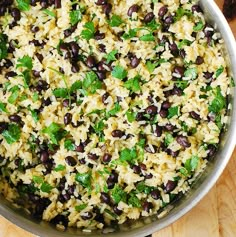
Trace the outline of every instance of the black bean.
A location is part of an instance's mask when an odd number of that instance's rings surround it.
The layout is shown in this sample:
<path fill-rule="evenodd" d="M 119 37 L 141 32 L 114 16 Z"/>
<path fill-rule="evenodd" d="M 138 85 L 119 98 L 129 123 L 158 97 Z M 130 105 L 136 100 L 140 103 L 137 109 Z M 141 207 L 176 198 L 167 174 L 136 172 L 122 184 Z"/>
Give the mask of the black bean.
<path fill-rule="evenodd" d="M 86 64 L 89 68 L 92 68 L 96 66 L 96 61 L 95 57 L 94 57 L 90 55 L 90 56 L 87 57 Z"/>
<path fill-rule="evenodd" d="M 180 75 L 178 76 L 183 77 L 184 76 L 185 68 L 180 66 L 175 66 L 173 71 L 174 73 Z"/>
<path fill-rule="evenodd" d="M 190 114 L 191 117 L 196 120 L 200 121 L 201 120 L 200 115 L 195 112 L 196 111 L 191 111 Z"/>
<path fill-rule="evenodd" d="M 113 130 L 112 132 L 112 136 L 116 138 L 120 138 L 126 134 L 122 131 L 117 129 L 118 130 Z"/>
<path fill-rule="evenodd" d="M 77 63 L 73 63 L 71 69 L 72 72 L 74 73 L 78 73 L 80 69 L 78 64 Z"/>
<path fill-rule="evenodd" d="M 6 79 L 10 79 L 9 78 L 17 76 L 17 74 L 15 72 L 11 71 L 9 73 L 8 71 L 5 75 Z"/>
<path fill-rule="evenodd" d="M 153 208 L 153 204 L 150 202 L 145 201 L 145 202 L 142 203 L 142 207 L 144 211 L 148 212 Z"/>
<path fill-rule="evenodd" d="M 9 116 L 9 120 L 16 123 L 20 123 L 22 121 L 20 116 L 15 114 L 13 115 L 11 115 Z"/>
<path fill-rule="evenodd" d="M 211 79 L 213 77 L 214 73 L 208 72 L 204 72 L 204 77 L 207 79 Z"/>
<path fill-rule="evenodd" d="M 109 179 L 107 181 L 107 185 L 108 189 L 113 189 L 115 185 L 114 181 L 113 181 Z"/>
<path fill-rule="evenodd" d="M 208 158 L 213 158 L 215 155 L 217 151 L 217 150 L 216 146 L 215 146 L 211 144 L 209 144 L 208 147 Z"/>
<path fill-rule="evenodd" d="M 71 156 L 67 156 L 65 159 L 66 163 L 70 166 L 74 166 L 78 163 L 77 162 L 75 158 Z"/>
<path fill-rule="evenodd" d="M 95 161 L 98 160 L 99 157 L 95 154 L 91 153 L 89 153 L 88 156 L 88 158 Z"/>
<path fill-rule="evenodd" d="M 102 101 L 104 105 L 107 105 L 109 103 L 107 102 L 106 101 L 110 95 L 108 92 L 105 92 L 102 96 Z"/>
<path fill-rule="evenodd" d="M 161 137 L 162 133 L 162 129 L 163 130 L 161 126 L 156 125 L 155 134 L 157 137 Z"/>
<path fill-rule="evenodd" d="M 143 112 L 138 112 L 136 116 L 136 121 L 141 121 L 146 119 Z"/>
<path fill-rule="evenodd" d="M 67 59 L 71 59 L 72 56 L 70 52 L 71 51 L 67 51 L 65 54 L 64 58 Z"/>
<path fill-rule="evenodd" d="M 149 106 L 145 109 L 145 113 L 151 115 L 156 115 L 157 113 L 158 108 L 156 106 L 152 105 L 150 106 Z"/>
<path fill-rule="evenodd" d="M 168 115 L 168 111 L 163 109 L 161 109 L 159 113 L 162 118 L 166 118 Z"/>
<path fill-rule="evenodd" d="M 179 51 L 179 55 L 183 58 L 187 57 L 186 56 L 186 53 L 184 49 L 182 49 Z"/>
<path fill-rule="evenodd" d="M 158 16 L 162 18 L 167 12 L 168 10 L 167 6 L 163 6 L 159 9 Z"/>
<path fill-rule="evenodd" d="M 103 44 L 99 44 L 98 47 L 99 51 L 103 53 L 106 53 L 106 46 Z"/>
<path fill-rule="evenodd" d="M 43 150 L 44 151 L 41 151 L 40 155 L 40 159 L 43 164 L 47 163 L 49 159 L 49 155 L 47 151 Z"/>
<path fill-rule="evenodd" d="M 111 180 L 116 183 L 118 182 L 118 175 L 115 170 L 112 170 L 111 174 L 110 174 L 108 179 Z"/>
<path fill-rule="evenodd" d="M 0 16 L 4 16 L 7 10 L 8 9 L 4 6 L 0 6 Z"/>
<path fill-rule="evenodd" d="M 142 170 L 146 171 L 147 169 L 146 165 L 142 163 L 139 164 L 141 169 Z"/>
<path fill-rule="evenodd" d="M 41 106 L 45 107 L 50 105 L 51 103 L 51 102 L 50 98 L 44 99 L 43 97 Z"/>
<path fill-rule="evenodd" d="M 155 154 L 157 152 L 157 147 L 155 145 L 151 145 L 152 146 L 152 148 L 148 145 L 145 146 L 144 149 L 147 152 L 152 154 Z M 153 148 L 153 149 L 152 149 Z"/>
<path fill-rule="evenodd" d="M 64 215 L 59 215 L 61 214 L 58 215 L 51 220 L 50 222 L 55 225 L 62 223 L 61 224 L 66 227 L 68 226 L 68 217 Z"/>
<path fill-rule="evenodd" d="M 72 51 L 72 54 L 75 56 L 77 56 L 79 52 L 79 47 L 77 43 L 75 42 L 70 42 L 70 47 Z"/>
<path fill-rule="evenodd" d="M 95 73 L 97 74 L 99 80 L 101 81 L 105 80 L 107 76 L 106 72 L 99 71 Z"/>
<path fill-rule="evenodd" d="M 150 179 L 154 176 L 150 173 L 145 175 L 145 179 Z"/>
<path fill-rule="evenodd" d="M 156 200 L 157 200 L 161 197 L 160 192 L 157 188 L 156 190 L 154 190 L 150 193 L 152 198 Z"/>
<path fill-rule="evenodd" d="M 131 59 L 130 64 L 132 68 L 136 68 L 140 63 L 141 60 L 138 58 L 136 57 L 138 56 L 133 56 Z"/>
<path fill-rule="evenodd" d="M 39 31 L 40 30 L 38 26 L 36 26 L 32 25 L 30 29 L 32 33 L 35 33 Z"/>
<path fill-rule="evenodd" d="M 174 23 L 174 19 L 173 16 L 170 15 L 166 17 L 165 20 L 164 20 L 167 25 L 172 25 L 170 24 Z"/>
<path fill-rule="evenodd" d="M 108 204 L 110 204 L 111 200 L 109 194 L 108 194 L 104 192 L 102 192 L 100 198 L 101 202 Z"/>
<path fill-rule="evenodd" d="M 102 6 L 103 12 L 104 14 L 109 15 L 111 13 L 112 9 L 112 4 L 108 3 Z"/>
<path fill-rule="evenodd" d="M 165 193 L 169 193 L 175 189 L 177 185 L 177 182 L 176 181 L 168 180 L 167 184 L 165 186 L 164 191 Z"/>
<path fill-rule="evenodd" d="M 202 10 L 200 6 L 198 5 L 193 5 L 192 8 L 192 12 L 196 12 L 194 11 L 198 12 L 202 12 Z"/>
<path fill-rule="evenodd" d="M 78 152 L 82 153 L 86 150 L 84 150 L 84 146 L 81 144 L 75 147 L 77 148 L 75 150 Z"/>
<path fill-rule="evenodd" d="M 175 86 L 174 87 L 172 91 L 172 95 L 182 96 L 183 94 L 183 93 L 182 89 L 179 88 Z"/>
<path fill-rule="evenodd" d="M 165 125 L 165 129 L 168 131 L 173 131 L 175 128 L 175 126 L 169 123 Z"/>
<path fill-rule="evenodd" d="M 63 99 L 62 105 L 63 103 L 63 107 L 69 107 L 70 103 L 69 99 L 65 99 L 64 101 Z"/>
<path fill-rule="evenodd" d="M 64 117 L 64 123 L 65 125 L 69 125 L 72 121 L 72 114 L 70 113 L 66 113 Z"/>
<path fill-rule="evenodd" d="M 153 12 L 149 12 L 149 14 L 148 12 L 144 18 L 144 21 L 146 24 L 151 22 L 154 18 L 155 16 Z"/>
<path fill-rule="evenodd" d="M 169 48 L 171 52 L 174 56 L 178 56 L 179 52 L 179 51 L 178 47 L 176 43 L 171 43 L 173 44 L 169 44 Z"/>
<path fill-rule="evenodd" d="M 35 55 L 41 63 L 42 63 L 42 62 L 44 58 L 42 54 L 36 53 Z"/>
<path fill-rule="evenodd" d="M 75 185 L 71 185 L 69 186 L 68 187 L 68 193 L 71 197 L 74 193 L 75 189 Z"/>
<path fill-rule="evenodd" d="M 31 41 L 29 41 L 29 44 L 32 44 L 37 47 L 42 46 L 42 45 L 39 41 L 39 40 L 34 39 Z"/>
<path fill-rule="evenodd" d="M 128 10 L 127 14 L 130 18 L 134 12 L 138 12 L 139 8 L 140 7 L 136 4 L 132 5 Z"/>
<path fill-rule="evenodd" d="M 21 18 L 21 13 L 19 9 L 15 8 L 14 7 L 11 11 L 11 15 L 14 19 L 14 21 L 19 21 Z"/>
<path fill-rule="evenodd" d="M 36 5 L 38 1 L 39 0 L 30 0 L 30 5 L 32 6 L 36 6 Z"/>
<path fill-rule="evenodd" d="M 99 6 L 107 4 L 107 0 L 97 0 L 96 5 L 100 5 Z"/>
<path fill-rule="evenodd" d="M 8 128 L 8 124 L 5 122 L 0 122 L 0 134 L 5 130 Z"/>
<path fill-rule="evenodd" d="M 110 162 L 112 157 L 111 154 L 107 153 L 105 153 L 102 159 L 103 163 L 109 163 Z"/>
<path fill-rule="evenodd" d="M 204 63 L 204 61 L 203 57 L 199 56 L 198 56 L 195 63 L 198 65 L 200 65 Z"/>
<path fill-rule="evenodd" d="M 46 81 L 42 80 L 39 80 L 38 83 L 37 88 L 36 88 L 39 92 L 44 91 L 48 89 L 49 89 L 49 85 Z"/>
<path fill-rule="evenodd" d="M 86 212 L 82 214 L 81 213 L 81 218 L 84 220 L 90 220 L 93 216 L 94 215 L 90 212 Z"/>
<path fill-rule="evenodd" d="M 33 70 L 32 72 L 34 77 L 38 78 L 39 76 L 40 78 L 40 71 Z"/>
<path fill-rule="evenodd" d="M 105 63 L 102 61 L 100 61 L 97 66 L 98 71 L 103 72 L 107 72 L 107 68 L 106 70 L 104 66 L 105 66 Z"/>
<path fill-rule="evenodd" d="M 189 148 L 191 145 L 191 143 L 189 142 L 187 137 L 185 136 L 180 135 L 178 136 L 177 136 L 176 140 L 181 146 L 185 148 Z"/>
<path fill-rule="evenodd" d="M 48 7 L 48 3 L 47 0 L 40 0 L 40 4 L 43 9 L 46 9 Z"/>
<path fill-rule="evenodd" d="M 96 31 L 94 37 L 95 40 L 101 40 L 105 38 L 105 33 L 102 33 L 98 31 Z"/>
<path fill-rule="evenodd" d="M 55 0 L 55 8 L 57 9 L 61 8 L 61 0 Z"/>
<path fill-rule="evenodd" d="M 140 174 L 141 172 L 141 168 L 137 165 L 133 165 L 133 170 L 135 174 Z"/>
<path fill-rule="evenodd" d="M 164 101 L 162 104 L 162 109 L 168 110 L 171 106 L 171 103 L 168 101 Z"/>
<path fill-rule="evenodd" d="M 120 215 L 124 212 L 123 211 L 117 208 L 119 207 L 116 205 L 114 205 L 113 210 L 115 214 Z"/>

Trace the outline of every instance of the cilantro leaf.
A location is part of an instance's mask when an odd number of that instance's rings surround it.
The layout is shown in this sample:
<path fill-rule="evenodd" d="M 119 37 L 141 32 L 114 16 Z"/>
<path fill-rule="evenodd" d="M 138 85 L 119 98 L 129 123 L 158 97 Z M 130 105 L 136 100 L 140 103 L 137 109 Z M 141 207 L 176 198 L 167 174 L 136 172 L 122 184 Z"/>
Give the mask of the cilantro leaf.
<path fill-rule="evenodd" d="M 132 92 L 135 92 L 133 93 L 140 91 L 141 89 L 139 82 L 140 83 L 141 76 L 139 75 L 135 76 L 134 78 L 130 79 L 124 83 L 124 87 Z"/>
<path fill-rule="evenodd" d="M 130 29 L 128 32 L 123 34 L 122 37 L 122 38 L 126 40 L 130 39 L 134 37 L 136 37 L 137 33 L 137 29 Z"/>
<path fill-rule="evenodd" d="M 51 185 L 46 182 L 43 182 L 40 188 L 41 191 L 43 192 L 50 193 L 53 188 Z"/>
<path fill-rule="evenodd" d="M 30 9 L 30 0 L 16 0 L 18 9 L 22 11 L 29 11 Z"/>
<path fill-rule="evenodd" d="M 13 93 L 9 96 L 8 101 L 10 104 L 14 104 L 18 98 L 19 97 L 19 93 L 20 89 L 18 86 L 15 86 L 11 88 L 10 91 L 11 92 Z"/>
<path fill-rule="evenodd" d="M 187 78 L 191 80 L 195 80 L 197 78 L 198 74 L 197 68 L 191 68 L 187 69 L 184 73 L 184 76 Z"/>
<path fill-rule="evenodd" d="M 77 81 L 72 84 L 70 89 L 70 93 L 75 92 L 80 89 L 82 88 L 82 82 L 81 81 Z"/>
<path fill-rule="evenodd" d="M 120 111 L 121 107 L 117 101 L 114 106 L 114 108 L 107 112 L 107 117 L 114 116 Z"/>
<path fill-rule="evenodd" d="M 126 112 L 126 114 L 128 122 L 132 123 L 132 122 L 136 120 L 137 113 L 135 112 L 133 112 L 129 110 L 129 111 Z"/>
<path fill-rule="evenodd" d="M 217 87 L 215 91 L 215 97 L 211 103 L 210 104 L 208 108 L 209 112 L 212 112 L 216 114 L 220 112 L 222 109 L 226 107 L 226 98 L 221 94 L 221 90 L 220 87 Z"/>
<path fill-rule="evenodd" d="M 183 90 L 187 88 L 188 87 L 188 83 L 190 83 L 186 80 L 179 80 L 175 81 L 176 86 L 181 89 Z"/>
<path fill-rule="evenodd" d="M 75 145 L 73 140 L 68 139 L 64 141 L 64 148 L 68 150 L 73 151 L 75 150 Z"/>
<path fill-rule="evenodd" d="M 147 69 L 151 75 L 152 72 L 153 74 L 153 72 L 157 66 L 162 65 L 160 64 L 164 63 L 168 61 L 165 59 L 161 59 L 156 62 L 154 62 L 152 63 L 151 61 L 147 61 L 146 65 Z"/>
<path fill-rule="evenodd" d="M 164 142 L 165 146 L 169 146 L 174 140 L 174 138 L 170 133 L 166 133 Z"/>
<path fill-rule="evenodd" d="M 217 70 L 215 74 L 215 78 L 218 78 L 223 72 L 224 71 L 224 67 L 221 65 Z"/>
<path fill-rule="evenodd" d="M 45 181 L 44 180 L 42 177 L 38 176 L 33 176 L 32 180 L 33 180 L 34 183 L 41 184 Z"/>
<path fill-rule="evenodd" d="M 85 22 L 84 29 L 83 31 L 82 29 L 81 36 L 82 38 L 88 40 L 92 39 L 93 38 L 94 38 L 95 31 L 95 27 L 93 22 L 87 22 L 86 24 Z"/>
<path fill-rule="evenodd" d="M 77 173 L 75 179 L 78 182 L 85 188 L 91 188 L 91 184 L 92 178 L 91 172 L 87 172 L 89 173 Z"/>
<path fill-rule="evenodd" d="M 8 54 L 7 39 L 8 37 L 4 34 L 1 33 L 0 36 L 0 60 L 7 58 Z"/>
<path fill-rule="evenodd" d="M 168 119 L 169 119 L 177 115 L 178 117 L 179 113 L 179 107 L 177 106 L 173 107 L 170 107 L 168 110 Z"/>
<path fill-rule="evenodd" d="M 42 11 L 47 15 L 52 17 L 55 18 L 56 18 L 56 13 L 52 11 L 51 11 L 48 9 L 43 9 Z"/>
<path fill-rule="evenodd" d="M 82 20 L 82 13 L 80 9 L 75 10 L 71 11 L 69 15 L 70 17 L 70 22 L 73 27 L 75 25 Z"/>
<path fill-rule="evenodd" d="M 189 46 L 193 43 L 191 41 L 184 39 L 180 41 L 177 46 L 179 49 L 184 48 L 182 47 L 186 45 Z"/>
<path fill-rule="evenodd" d="M 39 120 L 39 117 L 37 111 L 35 110 L 33 110 L 29 107 L 28 106 L 29 111 L 30 111 L 34 121 L 35 121 L 36 124 Z"/>
<path fill-rule="evenodd" d="M 37 94 L 36 91 L 33 95 L 32 100 L 33 98 L 33 102 L 36 102 L 39 98 L 38 92 Z"/>
<path fill-rule="evenodd" d="M 24 83 L 24 87 L 27 88 L 29 87 L 31 76 L 30 75 L 30 71 L 28 70 L 24 70 L 26 71 L 23 71 L 21 75 L 19 76 L 23 78 Z"/>
<path fill-rule="evenodd" d="M 53 90 L 53 95 L 58 98 L 67 98 L 68 97 L 68 93 L 67 88 L 58 88 Z"/>
<path fill-rule="evenodd" d="M 96 134 L 100 135 L 103 131 L 105 127 L 105 125 L 103 121 L 104 120 L 101 120 L 97 123 L 96 123 L 94 127 L 93 127 L 95 131 Z"/>
<path fill-rule="evenodd" d="M 2 132 L 2 135 L 5 139 L 7 143 L 11 145 L 12 144 L 18 141 L 19 141 L 21 134 L 21 130 L 19 126 L 15 124 L 9 124 L 7 129 Z"/>
<path fill-rule="evenodd" d="M 197 32 L 202 30 L 204 27 L 204 23 L 201 21 L 200 21 L 193 27 L 193 31 Z"/>
<path fill-rule="evenodd" d="M 199 157 L 195 155 L 193 155 L 190 159 L 186 160 L 185 165 L 184 163 L 184 168 L 180 169 L 180 172 L 185 176 L 186 176 L 190 174 L 197 169 L 199 162 Z"/>
<path fill-rule="evenodd" d="M 123 162 L 127 161 L 128 162 L 133 163 L 136 158 L 137 160 L 137 153 L 135 148 L 130 149 L 126 148 L 124 149 L 120 152 L 120 157 L 119 159 Z"/>
<path fill-rule="evenodd" d="M 128 73 L 129 72 L 122 67 L 123 66 L 118 65 L 116 66 L 115 66 L 112 72 L 112 76 L 118 79 L 122 80 L 127 77 Z"/>
<path fill-rule="evenodd" d="M 3 112 L 8 113 L 8 110 L 6 108 L 6 104 L 1 102 L 0 103 L 0 112 Z"/>
<path fill-rule="evenodd" d="M 44 134 L 47 134 L 50 138 L 52 143 L 58 145 L 58 143 L 67 133 L 62 127 L 62 126 L 58 124 L 53 122 L 53 123 L 49 124 L 51 125 L 47 127 L 42 130 L 43 135 Z"/>
<path fill-rule="evenodd" d="M 152 21 L 146 24 L 148 28 L 149 28 L 153 31 L 154 31 L 160 28 L 161 25 L 159 23 L 158 24 L 154 18 Z"/>
<path fill-rule="evenodd" d="M 187 17 L 191 17 L 193 15 L 191 11 L 186 9 L 184 9 L 181 7 L 177 9 L 175 17 L 174 16 L 175 21 L 179 21 L 182 17 L 186 15 Z"/>
<path fill-rule="evenodd" d="M 116 204 L 117 204 L 121 201 L 126 202 L 127 197 L 127 193 L 117 184 L 116 184 L 111 193 L 111 196 Z"/>
<path fill-rule="evenodd" d="M 116 15 L 114 15 L 110 18 L 111 19 L 107 21 L 108 23 L 111 27 L 116 27 L 120 26 L 123 22 L 123 21 L 120 16 Z"/>
<path fill-rule="evenodd" d="M 117 60 L 116 56 L 118 52 L 118 50 L 112 50 L 111 52 L 106 55 L 105 54 L 105 59 L 107 59 L 106 63 L 108 63 L 108 64 L 113 61 L 116 61 Z"/>
<path fill-rule="evenodd" d="M 54 171 L 59 172 L 59 171 L 63 171 L 67 168 L 63 165 L 59 164 L 58 166 L 54 168 Z"/>
<path fill-rule="evenodd" d="M 151 33 L 144 35 L 139 38 L 140 40 L 141 41 L 147 42 L 154 41 L 155 41 L 155 38 L 152 33 Z"/>
<path fill-rule="evenodd" d="M 85 78 L 82 83 L 82 87 L 86 92 L 88 94 L 95 94 L 97 90 L 102 88 L 102 84 L 95 72 L 91 71 L 87 73 L 86 72 Z"/>
<path fill-rule="evenodd" d="M 83 204 L 75 206 L 75 210 L 79 212 L 80 211 L 84 210 L 88 205 L 86 204 Z"/>
<path fill-rule="evenodd" d="M 18 64 L 16 66 L 17 68 L 24 67 L 30 70 L 32 70 L 33 66 L 32 59 L 30 56 L 26 55 L 19 59 L 17 61 Z"/>
<path fill-rule="evenodd" d="M 141 202 L 137 196 L 132 192 L 129 194 L 130 196 L 128 200 L 128 204 L 132 206 L 133 207 L 135 207 L 140 208 L 141 206 Z"/>
<path fill-rule="evenodd" d="M 137 190 L 141 193 L 150 194 L 153 189 L 152 187 L 148 186 L 143 182 L 139 182 L 136 187 Z"/>

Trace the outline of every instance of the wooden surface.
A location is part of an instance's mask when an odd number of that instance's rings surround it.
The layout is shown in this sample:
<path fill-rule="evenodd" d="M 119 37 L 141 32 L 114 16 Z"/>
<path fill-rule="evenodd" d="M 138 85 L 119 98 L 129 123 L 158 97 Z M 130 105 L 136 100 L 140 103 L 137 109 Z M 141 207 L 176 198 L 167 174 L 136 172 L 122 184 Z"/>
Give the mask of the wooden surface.
<path fill-rule="evenodd" d="M 236 149 L 226 169 L 217 183 L 208 194 L 194 209 L 172 225 L 154 234 L 153 237 L 236 237 Z M 0 237 L 35 237 L 35 236 L 21 229 L 0 216 Z M 230 23 L 231 26 L 236 37 L 236 20 Z M 221 8 L 223 4 L 223 0 L 216 0 Z"/>

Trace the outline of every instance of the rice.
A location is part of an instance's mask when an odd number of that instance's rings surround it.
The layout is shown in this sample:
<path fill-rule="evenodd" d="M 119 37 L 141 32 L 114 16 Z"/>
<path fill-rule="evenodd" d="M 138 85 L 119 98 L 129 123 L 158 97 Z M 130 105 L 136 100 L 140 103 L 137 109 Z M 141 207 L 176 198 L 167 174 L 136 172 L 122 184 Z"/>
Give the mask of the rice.
<path fill-rule="evenodd" d="M 231 79 L 227 72 L 226 61 L 223 52 L 223 41 L 213 27 L 207 23 L 201 10 L 196 1 L 178 0 L 145 1 L 139 0 L 126 1 L 84 0 L 77 3 L 68 0 L 39 2 L 29 5 L 28 1 L 8 1 L 0 2 L 0 6 L 3 11 L 0 21 L 1 30 L 0 37 L 0 130 L 0 192 L 11 202 L 25 208 L 34 217 L 48 221 L 56 225 L 58 229 L 64 230 L 67 226 L 81 228 L 85 232 L 89 232 L 155 214 L 161 218 L 167 212 L 163 209 L 189 190 L 191 184 L 204 170 L 215 154 L 220 140 L 220 134 L 227 120 L 227 108 L 226 97 L 228 96 Z"/>

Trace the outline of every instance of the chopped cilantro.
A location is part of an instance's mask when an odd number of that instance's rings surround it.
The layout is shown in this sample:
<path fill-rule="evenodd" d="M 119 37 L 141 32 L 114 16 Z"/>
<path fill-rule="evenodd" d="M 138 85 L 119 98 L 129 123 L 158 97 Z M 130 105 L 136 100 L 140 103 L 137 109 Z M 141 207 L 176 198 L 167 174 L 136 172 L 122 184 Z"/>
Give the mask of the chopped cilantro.
<path fill-rule="evenodd" d="M 148 186 L 143 182 L 139 182 L 136 187 L 136 190 L 137 188 L 138 192 L 148 194 L 150 194 L 153 189 L 153 187 Z"/>
<path fill-rule="evenodd" d="M 219 86 L 215 89 L 214 94 L 215 92 L 215 97 L 211 103 L 210 104 L 208 108 L 209 112 L 212 112 L 216 114 L 220 112 L 222 109 L 226 107 L 226 100 L 222 94 L 221 95 L 221 90 Z"/>
<path fill-rule="evenodd" d="M 43 9 L 42 11 L 47 15 L 52 17 L 55 18 L 56 18 L 56 13 L 48 9 Z"/>
<path fill-rule="evenodd" d="M 181 7 L 177 9 L 175 17 L 174 16 L 175 21 L 179 21 L 183 16 L 191 17 L 193 15 L 191 11 L 187 9 L 184 9 Z"/>
<path fill-rule="evenodd" d="M 121 187 L 117 184 L 116 184 L 111 193 L 111 196 L 116 204 L 117 204 L 121 201 L 126 202 L 127 194 L 123 189 L 122 187 Z"/>
<path fill-rule="evenodd" d="M 159 23 L 158 24 L 154 18 L 152 21 L 146 24 L 146 26 L 152 30 L 153 31 L 154 31 L 160 28 L 161 25 Z"/>
<path fill-rule="evenodd" d="M 35 102 L 38 101 L 39 97 L 38 93 L 34 92 L 32 99 L 34 103 Z"/>
<path fill-rule="evenodd" d="M 86 72 L 85 78 L 82 83 L 82 87 L 83 89 L 86 93 L 85 92 L 86 96 L 88 94 L 95 94 L 97 90 L 102 88 L 102 84 L 95 72 L 91 71 L 87 73 Z"/>
<path fill-rule="evenodd" d="M 75 150 L 75 145 L 73 140 L 67 139 L 64 141 L 64 148 L 68 150 L 73 151 Z"/>
<path fill-rule="evenodd" d="M 142 76 L 138 75 L 134 77 L 135 78 L 130 79 L 124 83 L 124 87 L 132 92 L 134 92 L 134 93 L 141 90 L 140 83 L 139 85 L 141 77 Z"/>
<path fill-rule="evenodd" d="M 190 83 L 186 80 L 179 80 L 175 81 L 176 86 L 181 89 L 183 90 L 187 88 L 188 87 L 188 83 Z"/>
<path fill-rule="evenodd" d="M 63 165 L 59 164 L 58 166 L 54 168 L 54 171 L 59 172 L 59 171 L 63 171 L 67 168 Z"/>
<path fill-rule="evenodd" d="M 4 34 L 0 33 L 0 60 L 5 59 L 8 55 L 7 39 L 7 36 Z"/>
<path fill-rule="evenodd" d="M 67 88 L 58 88 L 53 90 L 53 95 L 58 98 L 68 98 L 68 92 Z"/>
<path fill-rule="evenodd" d="M 136 37 L 137 33 L 137 29 L 130 29 L 128 32 L 123 34 L 122 37 L 122 38 L 126 40 L 130 39 L 134 37 Z"/>
<path fill-rule="evenodd" d="M 27 55 L 17 60 L 18 65 L 17 63 L 16 67 L 18 68 L 22 67 L 26 68 L 30 70 L 32 70 L 33 66 L 32 59 L 30 56 Z"/>
<path fill-rule="evenodd" d="M 41 191 L 43 192 L 50 193 L 53 188 L 51 185 L 46 182 L 43 182 L 40 188 Z"/>
<path fill-rule="evenodd" d="M 39 120 L 39 116 L 36 110 L 32 110 L 30 107 L 30 105 L 28 108 L 31 113 L 32 116 L 34 121 L 35 121 L 36 124 Z"/>
<path fill-rule="evenodd" d="M 163 63 L 167 62 L 166 59 L 161 59 L 156 62 L 147 61 L 146 66 L 150 74 L 153 73 L 153 72 L 157 66 L 161 65 Z"/>
<path fill-rule="evenodd" d="M 83 204 L 75 206 L 75 210 L 79 212 L 85 209 L 88 205 L 86 204 Z"/>
<path fill-rule="evenodd" d="M 91 172 L 87 172 L 89 173 L 77 173 L 75 179 L 78 182 L 85 188 L 91 188 L 91 183 L 92 177 Z"/>
<path fill-rule="evenodd" d="M 184 175 L 185 176 L 189 175 L 190 174 L 197 169 L 199 162 L 199 157 L 195 155 L 193 155 L 190 159 L 186 160 L 186 161 L 183 168 L 180 169 L 180 173 Z"/>
<path fill-rule="evenodd" d="M 155 41 L 155 38 L 153 34 L 151 33 L 144 35 L 139 38 L 141 42 L 142 41 L 146 42 Z"/>
<path fill-rule="evenodd" d="M 223 72 L 224 71 L 224 67 L 221 65 L 217 70 L 215 74 L 215 78 L 218 78 Z"/>
<path fill-rule="evenodd" d="M 197 68 L 189 68 L 184 72 L 184 76 L 189 79 L 191 80 L 195 80 L 197 78 L 198 74 Z"/>
<path fill-rule="evenodd" d="M 109 21 L 108 19 L 108 24 L 112 27 L 116 27 L 120 26 L 123 22 L 120 16 L 116 15 L 113 15 L 110 19 Z"/>
<path fill-rule="evenodd" d="M 18 9 L 22 11 L 29 11 L 30 9 L 30 0 L 16 0 Z"/>
<path fill-rule="evenodd" d="M 184 39 L 180 41 L 177 46 L 178 46 L 179 49 L 183 48 L 183 46 L 187 46 L 185 45 L 190 46 L 192 42 L 188 40 Z"/>
<path fill-rule="evenodd" d="M 45 181 L 44 180 L 42 177 L 38 176 L 33 176 L 33 179 L 32 179 L 34 183 L 41 184 Z"/>
<path fill-rule="evenodd" d="M 0 112 L 3 112 L 8 113 L 8 110 L 6 108 L 6 104 L 1 102 L 0 103 Z"/>
<path fill-rule="evenodd" d="M 80 89 L 82 88 L 82 82 L 81 81 L 77 81 L 72 84 L 70 89 L 70 93 L 75 92 Z"/>
<path fill-rule="evenodd" d="M 135 148 L 130 149 L 126 148 L 124 149 L 120 152 L 120 161 L 124 162 L 127 161 L 127 162 L 134 163 L 134 159 L 135 161 L 137 158 L 137 152 Z"/>
<path fill-rule="evenodd" d="M 107 112 L 107 117 L 114 116 L 120 111 L 121 107 L 117 101 L 114 106 L 114 108 Z"/>
<path fill-rule="evenodd" d="M 95 27 L 93 22 L 88 22 L 86 23 L 85 23 L 83 27 L 84 27 L 84 30 L 82 30 L 81 35 L 82 38 L 88 40 L 92 39 L 93 38 L 94 38 L 95 31 Z"/>
<path fill-rule="evenodd" d="M 103 211 L 105 212 L 111 216 L 112 218 L 117 219 L 118 215 L 114 213 L 108 209 L 107 208 Z"/>
<path fill-rule="evenodd" d="M 10 104 L 14 104 L 18 98 L 19 97 L 19 93 L 20 89 L 18 86 L 15 86 L 11 88 L 10 91 L 12 94 L 9 96 L 8 101 Z"/>
<path fill-rule="evenodd" d="M 133 112 L 129 110 L 129 111 L 126 112 L 126 114 L 128 122 L 132 123 L 133 122 L 136 120 L 137 113 L 135 112 Z"/>
<path fill-rule="evenodd" d="M 116 56 L 118 52 L 118 50 L 112 50 L 111 52 L 106 55 L 105 54 L 106 63 L 110 63 L 110 62 L 118 60 L 116 58 Z"/>
<path fill-rule="evenodd" d="M 170 107 L 168 110 L 168 119 L 172 118 L 172 117 L 180 115 L 179 114 L 179 107 L 177 106 L 173 107 Z"/>
<path fill-rule="evenodd" d="M 118 65 L 116 66 L 115 66 L 112 72 L 112 76 L 118 79 L 122 80 L 127 77 L 128 73 L 129 72 L 122 67 L 123 66 Z"/>
<path fill-rule="evenodd" d="M 71 11 L 69 15 L 70 15 L 70 22 L 72 26 L 76 25 L 79 21 L 80 23 L 82 19 L 82 13 L 80 9 L 75 10 Z"/>
<path fill-rule="evenodd" d="M 204 23 L 201 21 L 200 21 L 193 27 L 193 31 L 197 32 L 202 30 L 204 27 Z"/>
<path fill-rule="evenodd" d="M 174 140 L 174 138 L 170 133 L 166 133 L 164 142 L 165 146 L 169 146 Z"/>
<path fill-rule="evenodd" d="M 19 126 L 16 124 L 9 124 L 7 129 L 2 132 L 2 135 L 5 139 L 7 143 L 11 145 L 12 144 L 18 141 L 19 141 L 21 135 L 21 131 Z"/>
<path fill-rule="evenodd" d="M 128 195 L 130 196 L 128 200 L 128 204 L 132 206 L 133 207 L 135 207 L 140 208 L 141 206 L 141 202 L 137 196 L 136 197 L 135 193 L 132 192 Z"/>

